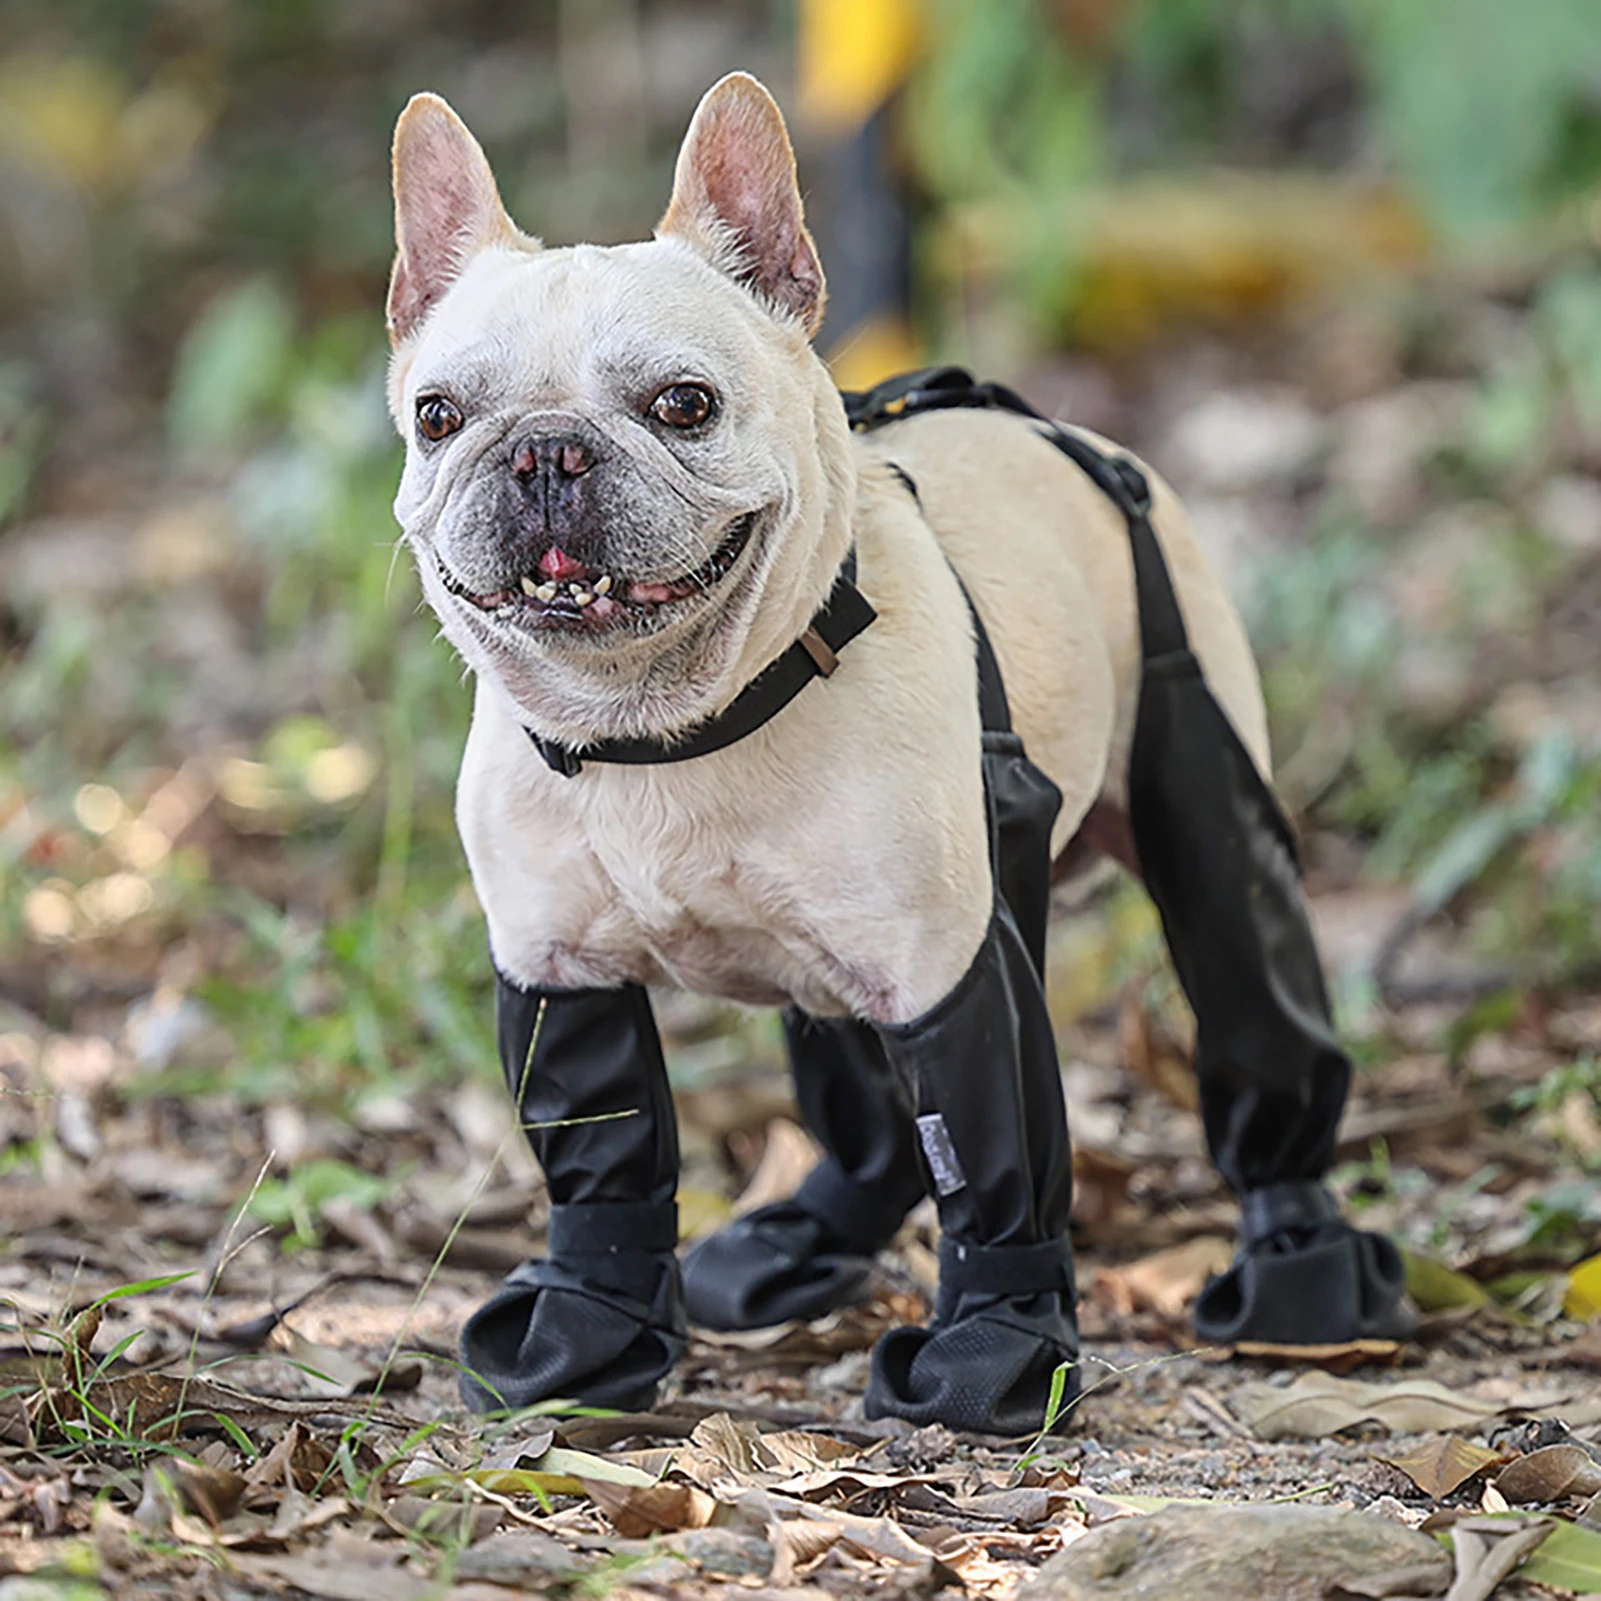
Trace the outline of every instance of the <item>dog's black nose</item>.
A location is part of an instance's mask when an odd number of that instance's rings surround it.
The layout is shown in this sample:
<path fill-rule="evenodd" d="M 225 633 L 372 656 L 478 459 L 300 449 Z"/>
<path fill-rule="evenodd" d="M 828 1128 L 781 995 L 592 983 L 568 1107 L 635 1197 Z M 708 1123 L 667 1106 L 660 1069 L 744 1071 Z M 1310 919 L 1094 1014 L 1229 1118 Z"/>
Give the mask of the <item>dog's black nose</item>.
<path fill-rule="evenodd" d="M 572 436 L 547 435 L 526 437 L 518 442 L 512 450 L 510 465 L 513 475 L 526 482 L 542 474 L 567 479 L 577 478 L 588 472 L 596 463 L 596 457 L 589 443 Z"/>

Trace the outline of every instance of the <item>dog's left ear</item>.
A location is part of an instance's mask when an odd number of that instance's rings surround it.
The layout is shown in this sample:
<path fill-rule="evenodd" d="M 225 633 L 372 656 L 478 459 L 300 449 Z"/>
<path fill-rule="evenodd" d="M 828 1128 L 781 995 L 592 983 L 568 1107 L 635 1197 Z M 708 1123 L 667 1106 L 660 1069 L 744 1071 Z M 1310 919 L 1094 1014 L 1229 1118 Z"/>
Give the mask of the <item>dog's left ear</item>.
<path fill-rule="evenodd" d="M 793 152 L 779 107 L 761 83 L 748 74 L 735 72 L 709 89 L 693 118 L 678 157 L 672 198 L 656 232 L 685 239 L 721 268 L 784 313 L 797 317 L 812 335 L 821 322 L 826 290 L 820 262 L 804 221 Z"/>

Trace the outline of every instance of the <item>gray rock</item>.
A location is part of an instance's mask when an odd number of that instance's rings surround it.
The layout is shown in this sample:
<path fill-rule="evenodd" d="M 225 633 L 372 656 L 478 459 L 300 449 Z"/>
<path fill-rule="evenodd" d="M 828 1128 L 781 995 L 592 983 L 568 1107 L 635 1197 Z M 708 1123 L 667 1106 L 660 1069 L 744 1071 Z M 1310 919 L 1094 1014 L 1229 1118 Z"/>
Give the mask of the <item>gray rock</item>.
<path fill-rule="evenodd" d="M 1020 1591 L 1018 1601 L 1328 1601 L 1342 1586 L 1403 1570 L 1428 1577 L 1409 1593 L 1441 1593 L 1448 1581 L 1452 1563 L 1443 1548 L 1428 1537 L 1382 1517 L 1333 1509 L 1286 1505 L 1241 1507 L 1170 1507 L 1152 1515 L 1124 1518 L 1088 1533 L 1045 1564 Z"/>
<path fill-rule="evenodd" d="M 594 1565 L 594 1560 L 570 1551 L 549 1535 L 537 1530 L 519 1529 L 494 1533 L 461 1552 L 456 1567 L 456 1576 L 460 1581 L 475 1580 L 506 1585 L 531 1585 L 574 1580 Z"/>
<path fill-rule="evenodd" d="M 738 1577 L 767 1578 L 772 1571 L 775 1555 L 772 1545 L 764 1538 L 722 1527 L 713 1526 L 701 1529 L 677 1532 L 659 1538 L 659 1547 L 694 1562 L 706 1573 Z"/>

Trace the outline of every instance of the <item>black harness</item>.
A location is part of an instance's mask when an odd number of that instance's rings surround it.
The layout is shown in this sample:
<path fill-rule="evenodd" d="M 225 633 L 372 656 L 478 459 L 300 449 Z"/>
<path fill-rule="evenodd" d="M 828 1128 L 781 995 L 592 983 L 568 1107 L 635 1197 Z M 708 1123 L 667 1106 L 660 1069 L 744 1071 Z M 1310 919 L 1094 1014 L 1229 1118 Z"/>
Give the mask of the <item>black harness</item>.
<path fill-rule="evenodd" d="M 957 408 L 1005 410 L 1037 422 L 1043 436 L 1077 464 L 1123 513 L 1130 529 L 1145 669 L 1160 671 L 1162 658 L 1183 655 L 1189 646 L 1167 569 L 1149 521 L 1151 498 L 1146 478 L 1128 457 L 1107 455 L 1048 419 L 1010 389 L 994 383 L 978 383 L 961 367 L 940 367 L 895 377 L 866 392 L 846 392 L 841 396 L 852 432 L 866 432 L 920 412 Z M 793 700 L 815 678 L 832 676 L 841 650 L 875 620 L 876 612 L 855 585 L 855 550 L 847 556 L 828 596 L 802 635 L 740 692 L 725 710 L 672 741 L 653 738 L 604 740 L 576 749 L 527 729 L 528 736 L 549 768 L 565 777 L 577 776 L 586 762 L 646 765 L 684 761 L 727 747 L 759 729 Z M 968 597 L 975 635 L 982 724 L 987 736 L 1012 735 L 1004 683 L 986 629 Z M 915 499 L 918 491 L 909 474 L 893 468 Z"/>

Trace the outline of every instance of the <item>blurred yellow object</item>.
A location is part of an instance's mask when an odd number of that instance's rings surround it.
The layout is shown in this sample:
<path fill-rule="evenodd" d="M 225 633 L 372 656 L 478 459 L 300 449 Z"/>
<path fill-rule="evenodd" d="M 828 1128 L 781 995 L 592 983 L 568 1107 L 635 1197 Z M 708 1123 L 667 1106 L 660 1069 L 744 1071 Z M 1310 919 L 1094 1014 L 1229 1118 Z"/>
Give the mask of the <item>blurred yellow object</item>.
<path fill-rule="evenodd" d="M 19 55 L 0 62 L 0 109 L 10 135 L 12 153 L 55 180 L 83 190 L 109 189 L 129 180 L 176 171 L 189 159 L 208 131 L 210 116 L 196 87 L 177 73 L 132 96 L 112 68 L 87 57 Z"/>
<path fill-rule="evenodd" d="M 909 328 L 897 318 L 886 317 L 871 320 L 854 328 L 828 358 L 828 365 L 837 385 L 844 390 L 867 390 L 888 377 L 916 368 L 920 362 L 919 350 Z"/>
<path fill-rule="evenodd" d="M 802 115 L 822 131 L 858 128 L 884 103 L 904 79 L 918 48 L 921 31 L 920 0 L 802 0 L 799 33 L 799 102 Z"/>
<path fill-rule="evenodd" d="M 53 176 L 85 188 L 104 181 L 117 164 L 117 132 L 126 97 L 115 76 L 103 64 L 83 58 L 16 57 L 0 65 L 0 101 L 15 148 Z"/>
<path fill-rule="evenodd" d="M 1567 1317 L 1580 1321 L 1601 1317 L 1601 1255 L 1595 1255 L 1578 1264 L 1570 1273 L 1568 1287 L 1563 1304 L 1563 1312 Z"/>
<path fill-rule="evenodd" d="M 1110 351 L 1147 345 L 1174 323 L 1238 324 L 1285 311 L 1316 293 L 1363 277 L 1405 275 L 1426 265 L 1431 239 L 1418 213 L 1394 190 L 1318 175 L 1224 173 L 1179 183 L 1163 180 L 1131 181 L 1113 189 L 1046 199 L 985 202 L 966 207 L 950 219 L 939 242 L 940 270 L 946 278 L 968 283 L 1024 269 L 1031 283 L 1051 283 L 1035 303 L 1049 325 L 1075 342 Z"/>

